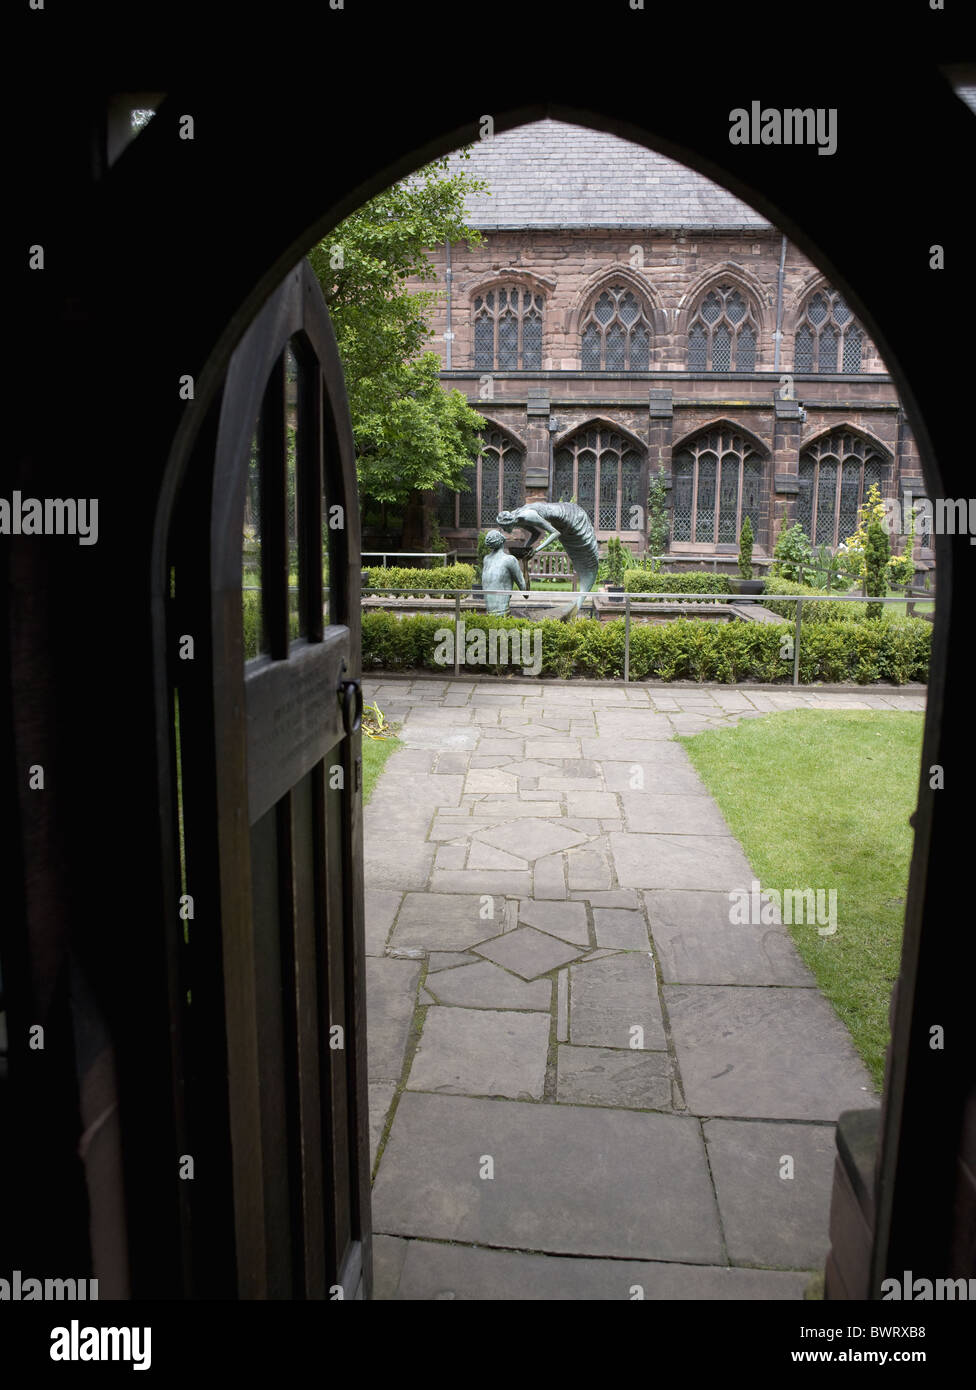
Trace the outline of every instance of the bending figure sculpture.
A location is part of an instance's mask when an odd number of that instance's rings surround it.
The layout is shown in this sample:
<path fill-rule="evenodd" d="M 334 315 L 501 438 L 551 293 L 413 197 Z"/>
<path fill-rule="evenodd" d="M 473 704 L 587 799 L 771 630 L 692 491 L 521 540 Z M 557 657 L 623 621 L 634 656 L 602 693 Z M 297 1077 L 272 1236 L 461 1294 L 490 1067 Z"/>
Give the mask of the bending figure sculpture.
<path fill-rule="evenodd" d="M 541 551 L 557 537 L 561 541 L 579 580 L 579 595 L 576 608 L 581 607 L 585 595 L 592 590 L 598 572 L 598 546 L 593 525 L 584 510 L 577 503 L 539 501 L 525 504 L 514 510 L 499 512 L 495 524 L 507 533 L 518 526 L 529 532 L 530 540 L 526 558 Z M 547 532 L 546 539 L 538 545 L 539 538 Z"/>

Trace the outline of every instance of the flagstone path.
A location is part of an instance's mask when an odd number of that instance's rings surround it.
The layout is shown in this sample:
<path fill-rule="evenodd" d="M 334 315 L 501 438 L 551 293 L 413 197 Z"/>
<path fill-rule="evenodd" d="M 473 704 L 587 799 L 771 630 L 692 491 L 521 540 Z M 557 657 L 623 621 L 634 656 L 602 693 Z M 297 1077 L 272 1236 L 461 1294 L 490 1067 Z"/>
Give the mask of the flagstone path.
<path fill-rule="evenodd" d="M 376 1299 L 634 1299 L 798 1299 L 825 1258 L 835 1122 L 841 1111 L 878 1105 L 867 1071 L 782 926 L 729 925 L 729 892 L 752 885 L 749 862 L 674 736 L 792 707 L 924 709 L 924 696 L 577 685 L 366 680 L 366 697 L 402 723 L 403 748 L 391 755 L 365 814 L 368 1047 Z"/>

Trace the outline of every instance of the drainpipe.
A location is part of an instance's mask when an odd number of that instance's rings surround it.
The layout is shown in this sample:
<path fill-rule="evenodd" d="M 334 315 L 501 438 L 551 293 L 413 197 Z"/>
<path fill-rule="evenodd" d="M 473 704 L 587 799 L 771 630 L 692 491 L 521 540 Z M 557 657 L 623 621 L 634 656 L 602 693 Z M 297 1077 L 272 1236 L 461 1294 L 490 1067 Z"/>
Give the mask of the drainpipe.
<path fill-rule="evenodd" d="M 452 370 L 452 347 L 453 343 L 452 320 L 452 284 L 451 247 L 450 240 L 445 240 L 446 254 L 446 267 L 445 271 L 446 285 L 446 330 L 445 334 L 446 350 L 446 370 Z"/>
<path fill-rule="evenodd" d="M 787 244 L 787 239 L 785 235 L 781 238 L 781 252 L 778 275 L 777 292 L 776 327 L 774 337 L 774 371 L 778 371 L 780 366 L 780 354 L 781 346 L 785 263 Z"/>

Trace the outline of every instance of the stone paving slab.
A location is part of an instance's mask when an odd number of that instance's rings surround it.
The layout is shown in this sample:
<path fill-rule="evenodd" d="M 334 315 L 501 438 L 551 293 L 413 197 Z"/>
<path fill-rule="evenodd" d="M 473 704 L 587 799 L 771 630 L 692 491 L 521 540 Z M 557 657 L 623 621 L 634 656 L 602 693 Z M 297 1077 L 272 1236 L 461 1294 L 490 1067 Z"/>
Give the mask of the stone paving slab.
<path fill-rule="evenodd" d="M 647 951 L 650 945 L 646 922 L 642 912 L 626 908 L 604 907 L 593 907 L 594 929 L 598 946 L 602 948 L 612 948 L 642 951 Z"/>
<path fill-rule="evenodd" d="M 434 856 L 434 845 L 424 839 L 423 834 L 397 835 L 381 832 L 370 833 L 367 825 L 364 843 L 364 882 L 372 888 L 398 889 L 402 891 L 421 888 L 426 884 Z"/>
<path fill-rule="evenodd" d="M 399 1082 L 415 1007 L 416 992 L 423 967 L 415 961 L 367 957 L 366 963 L 367 1009 L 367 1067 L 370 1082 L 388 1081 Z"/>
<path fill-rule="evenodd" d="M 641 834 L 625 832 L 610 834 L 609 839 L 620 885 L 624 887 L 670 889 L 702 889 L 721 891 L 748 888 L 753 878 L 753 872 L 739 844 L 733 837 L 667 834 Z"/>
<path fill-rule="evenodd" d="M 621 793 L 626 830 L 630 832 L 699 835 L 709 834 L 729 836 L 731 832 L 721 811 L 711 797 L 692 794 L 680 795 L 675 794 L 649 795 L 645 790 Z"/>
<path fill-rule="evenodd" d="M 578 959 L 581 953 L 580 949 L 530 927 L 520 927 L 515 931 L 478 946 L 479 954 L 528 980 L 533 979 L 573 960 Z"/>
<path fill-rule="evenodd" d="M 550 1023 L 548 1014 L 435 1006 L 428 1009 L 418 1049 L 413 1058 L 407 1085 L 410 1091 L 429 1091 L 457 1095 L 503 1096 L 512 1099 L 541 1100 L 545 1081 Z"/>
<path fill-rule="evenodd" d="M 474 963 L 463 962 L 459 967 L 428 974 L 427 987 L 440 1004 L 480 1008 L 538 1010 L 549 1012 L 552 999 L 552 985 L 548 980 L 524 981 L 486 959 Z"/>
<path fill-rule="evenodd" d="M 716 1264 L 723 1260 L 717 1213 L 698 1123 L 690 1117 L 589 1107 L 552 1106 L 407 1092 L 402 1097 L 373 1192 L 373 1225 L 379 1234 L 413 1236 L 532 1251 Z M 481 1178 L 485 1155 L 492 1159 L 494 1178 Z M 668 1174 L 667 1200 L 654 1200 Z"/>
<path fill-rule="evenodd" d="M 672 757 L 667 761 L 649 763 L 639 758 L 629 762 L 604 761 L 601 765 L 607 789 L 626 794 L 644 795 L 650 798 L 667 795 L 708 797 L 707 789 L 681 746 L 675 744 L 662 746 L 678 748 L 685 760 Z"/>
<path fill-rule="evenodd" d="M 648 1110 L 670 1110 L 672 1106 L 672 1069 L 669 1054 L 665 1051 L 658 1052 L 559 1045 L 557 1059 L 557 1098 L 559 1102 Z"/>
<path fill-rule="evenodd" d="M 710 1166 L 716 1189 L 729 1256 L 733 1263 L 810 1270 L 823 1267 L 829 1250 L 829 1217 L 835 1153 L 834 1125 L 783 1124 L 712 1119 L 703 1125 Z"/>
<path fill-rule="evenodd" d="M 390 944 L 397 946 L 411 946 L 443 951 L 462 951 L 497 934 L 498 928 L 494 919 L 486 920 L 482 915 L 481 895 L 457 893 L 446 894 L 411 892 L 405 895 L 397 923 Z"/>
<path fill-rule="evenodd" d="M 570 967 L 570 1042 L 576 1045 L 630 1049 L 634 1027 L 643 1029 L 643 1048 L 654 1050 L 666 1049 L 668 1045 L 657 988 L 654 964 L 648 953 L 627 952 L 577 964 Z"/>
<path fill-rule="evenodd" d="M 662 1301 L 691 1300 L 801 1300 L 810 1275 L 746 1269 L 625 1260 L 572 1258 L 522 1253 L 480 1247 L 378 1236 L 374 1238 L 374 1297 L 378 1300 L 427 1301 L 633 1301 L 640 1289 L 645 1300 Z"/>
<path fill-rule="evenodd" d="M 370 1166 L 374 1166 L 378 1145 L 385 1125 L 388 1112 L 397 1088 L 397 1082 L 391 1081 L 369 1082 L 368 1089 L 369 1127 L 370 1137 Z"/>
<path fill-rule="evenodd" d="M 670 983 L 815 986 L 814 976 L 798 955 L 785 926 L 732 924 L 729 919 L 731 906 L 728 892 L 653 890 L 643 894 L 663 981 Z"/>
<path fill-rule="evenodd" d="M 576 902 L 535 901 L 531 899 L 524 899 L 519 903 L 518 918 L 521 923 L 573 944 L 589 947 L 591 943 L 585 904 Z"/>
<path fill-rule="evenodd" d="M 395 916 L 403 897 L 402 893 L 393 889 L 380 889 L 367 886 L 364 893 L 366 955 L 380 956 L 384 954 L 386 944 Z"/>
<path fill-rule="evenodd" d="M 688 1107 L 695 1115 L 833 1121 L 846 1109 L 864 1109 L 878 1103 L 869 1075 L 854 1048 L 848 1032 L 820 991 L 811 989 L 710 986 L 664 986 L 664 996 Z"/>

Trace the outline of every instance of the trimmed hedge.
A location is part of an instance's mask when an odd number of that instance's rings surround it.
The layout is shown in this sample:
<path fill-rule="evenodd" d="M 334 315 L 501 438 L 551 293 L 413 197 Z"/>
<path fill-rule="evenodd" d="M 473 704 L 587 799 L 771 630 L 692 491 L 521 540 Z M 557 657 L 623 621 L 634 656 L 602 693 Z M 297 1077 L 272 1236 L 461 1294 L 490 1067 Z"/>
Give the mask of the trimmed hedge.
<path fill-rule="evenodd" d="M 642 567 L 627 570 L 624 579 L 625 590 L 632 593 L 657 592 L 680 595 L 685 594 L 690 595 L 711 594 L 730 595 L 733 591 L 726 576 L 707 572 L 683 572 L 654 574 Z"/>
<path fill-rule="evenodd" d="M 805 602 L 803 606 L 801 629 L 809 622 L 863 621 L 867 616 L 866 609 L 882 606 L 850 602 Z M 820 589 L 797 582 L 769 576 L 764 582 L 764 593 L 783 594 L 796 594 L 802 597 L 826 596 L 833 591 Z M 770 611 L 788 619 L 795 620 L 796 604 L 774 600 L 763 604 Z"/>
<path fill-rule="evenodd" d="M 667 624 L 639 624 L 631 629 L 630 675 L 632 679 L 715 681 L 728 684 L 749 680 L 790 683 L 793 658 L 783 655 L 784 638 L 793 634 L 794 624 L 758 624 L 678 618 Z M 802 623 L 800 678 L 803 683 L 924 682 L 927 677 L 932 627 L 925 619 L 894 618 L 884 623 Z M 526 629 L 541 631 L 542 657 L 540 675 L 555 677 L 619 678 L 623 676 L 624 620 L 606 623 L 582 618 L 568 624 L 550 619 L 539 623 L 474 613 L 464 619 L 465 630 Z M 453 668 L 434 659 L 444 631 L 454 631 L 453 617 L 421 614 L 399 618 L 391 612 L 376 611 L 363 614 L 363 669 L 426 669 L 442 673 Z M 520 670 L 520 664 L 484 664 L 477 668 L 487 674 L 507 675 Z"/>
<path fill-rule="evenodd" d="M 453 589 L 470 589 L 475 579 L 476 570 L 473 565 L 457 564 L 450 566 L 442 566 L 426 569 L 391 567 L 373 567 L 364 570 L 369 588 L 377 595 L 393 589 L 417 589 L 430 594 L 438 590 Z"/>

